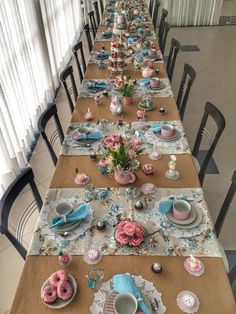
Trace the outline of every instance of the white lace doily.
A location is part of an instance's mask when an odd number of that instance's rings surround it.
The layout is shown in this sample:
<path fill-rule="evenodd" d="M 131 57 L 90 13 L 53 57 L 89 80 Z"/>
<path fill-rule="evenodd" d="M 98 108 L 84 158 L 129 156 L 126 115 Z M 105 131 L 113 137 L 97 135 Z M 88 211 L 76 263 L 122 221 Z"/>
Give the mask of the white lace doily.
<path fill-rule="evenodd" d="M 198 206 L 201 209 L 202 213 L 202 219 L 199 225 L 193 228 L 187 229 L 182 229 L 170 223 L 169 223 L 168 219 L 164 215 L 159 212 L 159 202 L 162 201 L 169 199 L 167 198 L 162 198 L 161 200 L 155 203 L 154 212 L 152 219 L 156 224 L 158 228 L 161 228 L 166 236 L 169 236 L 177 238 L 189 238 L 198 235 L 207 230 L 208 226 L 209 220 L 206 208 L 204 208 L 204 206 L 199 203 L 193 202 L 194 206 Z M 164 221 L 164 226 L 163 224 Z"/>
<path fill-rule="evenodd" d="M 166 308 L 163 303 L 161 297 L 161 293 L 158 292 L 155 287 L 153 283 L 146 280 L 141 276 L 132 276 L 137 286 L 148 298 L 151 301 L 155 299 L 157 300 L 159 306 L 157 311 L 156 313 L 160 314 L 165 313 L 166 309 Z M 94 299 L 93 303 L 90 308 L 90 312 L 93 314 L 103 314 L 105 303 L 108 297 L 113 290 L 113 279 L 110 280 L 106 282 L 104 282 L 99 290 L 99 291 L 94 294 Z"/>

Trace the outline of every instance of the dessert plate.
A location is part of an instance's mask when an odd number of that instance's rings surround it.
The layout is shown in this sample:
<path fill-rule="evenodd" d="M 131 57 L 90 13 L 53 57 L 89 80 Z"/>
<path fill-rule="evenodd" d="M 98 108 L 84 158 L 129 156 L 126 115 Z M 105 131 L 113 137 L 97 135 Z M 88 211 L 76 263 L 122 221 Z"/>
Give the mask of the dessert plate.
<path fill-rule="evenodd" d="M 118 294 L 114 291 L 112 291 L 109 295 L 104 305 L 103 314 L 115 314 L 115 309 L 114 305 L 115 303 L 115 299 Z M 152 308 L 149 300 L 147 296 L 141 291 L 141 295 L 143 299 L 144 302 L 149 309 L 152 314 Z"/>
<path fill-rule="evenodd" d="M 191 223 L 185 225 L 177 223 L 170 222 L 173 224 L 173 225 L 179 228 L 184 229 L 191 229 L 196 227 L 201 223 L 203 216 L 202 209 L 198 206 L 196 204 L 195 210 L 196 208 L 196 219 Z"/>
<path fill-rule="evenodd" d="M 42 294 L 43 290 L 46 286 L 50 286 L 50 282 L 49 278 L 45 281 L 41 289 L 41 299 L 44 304 L 48 307 L 54 309 L 59 309 L 64 307 L 71 303 L 75 296 L 77 291 L 77 284 L 73 276 L 71 275 L 69 275 L 69 281 L 71 285 L 73 290 L 73 294 L 72 294 L 71 298 L 65 301 L 62 300 L 58 298 L 57 299 L 54 303 L 50 304 L 45 303 L 42 298 Z"/>
<path fill-rule="evenodd" d="M 197 212 L 195 208 L 193 206 L 190 213 L 190 217 L 189 215 L 188 219 L 182 220 L 176 219 L 173 215 L 172 211 L 170 211 L 166 213 L 166 218 L 167 216 L 168 220 L 175 224 L 182 225 L 186 225 L 191 224 L 195 220 L 197 216 Z"/>
<path fill-rule="evenodd" d="M 165 83 L 161 81 L 160 80 L 160 84 L 158 86 L 154 87 L 153 87 L 149 84 L 147 85 L 147 89 L 151 91 L 158 91 L 164 88 L 165 87 Z"/>
<path fill-rule="evenodd" d="M 175 131 L 173 135 L 169 137 L 165 136 L 163 136 L 162 137 L 161 132 L 157 132 L 153 133 L 161 140 L 166 141 L 168 142 L 169 141 L 173 141 L 177 140 L 180 136 L 180 133 L 176 128 Z"/>

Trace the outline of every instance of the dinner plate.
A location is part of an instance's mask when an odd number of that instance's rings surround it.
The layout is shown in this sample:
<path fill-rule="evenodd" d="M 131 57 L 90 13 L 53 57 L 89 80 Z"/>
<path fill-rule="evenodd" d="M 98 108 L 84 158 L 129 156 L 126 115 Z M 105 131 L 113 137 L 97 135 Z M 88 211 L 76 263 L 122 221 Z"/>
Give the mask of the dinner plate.
<path fill-rule="evenodd" d="M 161 132 L 154 132 L 154 134 L 161 140 L 169 142 L 167 141 L 173 141 L 177 140 L 180 136 L 180 132 L 176 129 L 175 129 L 176 131 L 174 135 L 173 133 L 173 135 L 169 137 L 163 136 L 162 137 Z"/>
<path fill-rule="evenodd" d="M 114 291 L 112 291 L 109 295 L 104 305 L 103 312 L 103 314 L 115 314 L 115 309 L 114 305 L 115 303 L 115 299 L 118 294 Z M 152 308 L 149 300 L 147 296 L 141 291 L 141 295 L 143 299 L 144 302 L 149 309 L 152 314 Z"/>
<path fill-rule="evenodd" d="M 160 82 L 159 86 L 153 87 L 149 84 L 146 85 L 148 86 L 146 86 L 148 90 L 153 91 L 158 91 L 164 88 L 165 86 L 164 82 L 160 81 Z"/>
<path fill-rule="evenodd" d="M 192 223 L 196 219 L 197 215 L 196 208 L 194 207 L 193 206 L 190 212 L 190 215 L 187 219 L 183 220 L 176 219 L 173 215 L 173 212 L 171 211 L 167 212 L 166 215 L 167 219 L 173 223 L 181 225 L 186 225 Z"/>
<path fill-rule="evenodd" d="M 78 139 L 76 138 L 76 134 L 77 134 L 80 128 L 79 128 L 75 130 L 74 130 L 71 137 L 72 137 L 72 139 L 76 144 L 87 145 L 85 144 L 90 144 L 97 140 L 98 139 Z M 88 132 L 85 133 L 88 134 L 89 132 L 93 133 L 91 132 L 95 131 L 95 129 L 88 129 Z"/>
<path fill-rule="evenodd" d="M 196 204 L 194 204 L 196 211 L 197 215 L 195 220 L 191 223 L 186 225 L 182 225 L 175 223 L 172 222 L 172 224 L 181 229 L 191 229 L 196 227 L 201 223 L 203 216 L 202 209 Z"/>
<path fill-rule="evenodd" d="M 54 303 L 50 304 L 45 303 L 42 298 L 42 294 L 43 290 L 46 286 L 50 286 L 50 282 L 49 278 L 45 281 L 41 289 L 41 299 L 44 304 L 48 307 L 54 309 L 59 309 L 64 307 L 71 303 L 75 296 L 77 291 L 77 284 L 73 276 L 71 275 L 69 275 L 69 281 L 73 289 L 73 293 L 70 299 L 64 301 L 58 298 Z"/>

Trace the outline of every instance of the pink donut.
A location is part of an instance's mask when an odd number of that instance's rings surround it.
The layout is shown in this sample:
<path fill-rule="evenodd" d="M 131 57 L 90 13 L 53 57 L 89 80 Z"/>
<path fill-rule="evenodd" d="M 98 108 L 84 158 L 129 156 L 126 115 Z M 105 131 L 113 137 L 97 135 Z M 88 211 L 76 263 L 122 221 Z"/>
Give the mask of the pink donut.
<path fill-rule="evenodd" d="M 50 304 L 55 302 L 57 298 L 57 289 L 54 287 L 50 286 L 46 286 L 43 290 L 42 294 L 42 298 L 45 303 Z"/>
<path fill-rule="evenodd" d="M 73 291 L 71 284 L 67 281 L 63 281 L 65 282 L 60 283 L 57 288 L 57 292 L 58 298 L 59 298 L 65 301 L 71 298 Z"/>
<path fill-rule="evenodd" d="M 56 287 L 61 283 L 65 281 L 68 281 L 68 275 L 66 271 L 64 270 L 60 270 L 56 272 L 51 275 L 49 279 L 50 280 L 50 284 L 54 287 Z"/>

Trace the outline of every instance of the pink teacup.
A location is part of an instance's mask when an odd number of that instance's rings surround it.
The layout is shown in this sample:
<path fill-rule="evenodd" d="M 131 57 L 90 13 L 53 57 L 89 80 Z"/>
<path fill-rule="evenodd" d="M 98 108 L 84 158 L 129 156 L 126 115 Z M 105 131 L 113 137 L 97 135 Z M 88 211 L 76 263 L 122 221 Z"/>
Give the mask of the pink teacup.
<path fill-rule="evenodd" d="M 156 56 L 156 50 L 154 49 L 149 49 L 148 52 L 148 56 L 152 57 Z"/>
<path fill-rule="evenodd" d="M 184 200 L 176 200 L 175 202 L 174 200 L 173 206 L 172 213 L 174 217 L 175 218 L 179 220 L 185 220 L 189 218 L 191 210 L 191 206 L 190 203 Z"/>
<path fill-rule="evenodd" d="M 174 127 L 173 126 L 169 124 L 166 124 L 162 126 L 161 129 L 161 135 L 164 137 L 170 137 L 172 136 L 174 131 Z"/>
<path fill-rule="evenodd" d="M 160 81 L 159 78 L 153 78 L 155 79 L 151 79 L 150 82 L 150 86 L 152 87 L 156 87 L 160 85 Z"/>

